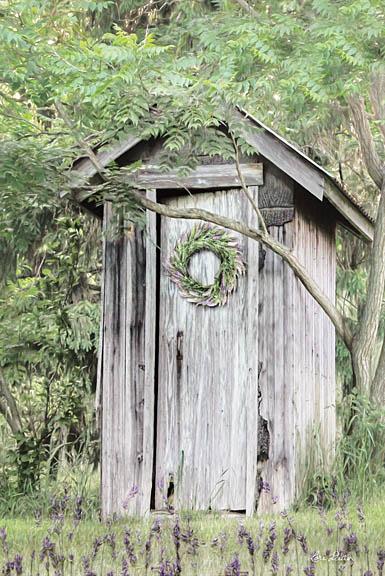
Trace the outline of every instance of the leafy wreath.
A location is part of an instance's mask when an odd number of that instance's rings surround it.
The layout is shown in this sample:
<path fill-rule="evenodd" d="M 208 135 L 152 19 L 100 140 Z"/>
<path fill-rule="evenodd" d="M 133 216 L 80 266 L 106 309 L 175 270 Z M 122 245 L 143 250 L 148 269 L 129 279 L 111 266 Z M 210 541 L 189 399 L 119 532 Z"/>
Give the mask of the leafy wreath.
<path fill-rule="evenodd" d="M 236 239 L 225 230 L 221 228 L 204 223 L 194 226 L 188 233 L 183 236 L 176 246 L 167 266 L 169 276 L 179 289 L 182 296 L 194 304 L 212 307 L 224 305 L 233 291 L 236 289 L 238 277 L 244 274 L 245 266 L 239 244 Z M 192 277 L 189 271 L 190 260 L 193 255 L 204 250 L 212 251 L 220 260 L 220 266 L 212 284 L 206 286 Z"/>

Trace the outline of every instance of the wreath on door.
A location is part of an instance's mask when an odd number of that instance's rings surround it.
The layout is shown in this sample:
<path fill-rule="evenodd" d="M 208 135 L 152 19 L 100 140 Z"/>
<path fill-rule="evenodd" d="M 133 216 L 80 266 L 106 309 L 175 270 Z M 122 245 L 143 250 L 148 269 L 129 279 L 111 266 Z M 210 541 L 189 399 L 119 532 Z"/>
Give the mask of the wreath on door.
<path fill-rule="evenodd" d="M 204 223 L 196 225 L 186 234 L 180 240 L 175 247 L 174 252 L 167 265 L 167 270 L 170 278 L 177 286 L 181 295 L 189 301 L 197 305 L 213 307 L 218 306 L 223 306 L 236 288 L 239 277 L 245 273 L 245 266 L 238 240 L 224 229 Z M 200 282 L 191 275 L 189 269 L 190 260 L 193 255 L 202 251 L 211 251 L 220 259 L 220 265 L 212 284 L 206 285 Z"/>

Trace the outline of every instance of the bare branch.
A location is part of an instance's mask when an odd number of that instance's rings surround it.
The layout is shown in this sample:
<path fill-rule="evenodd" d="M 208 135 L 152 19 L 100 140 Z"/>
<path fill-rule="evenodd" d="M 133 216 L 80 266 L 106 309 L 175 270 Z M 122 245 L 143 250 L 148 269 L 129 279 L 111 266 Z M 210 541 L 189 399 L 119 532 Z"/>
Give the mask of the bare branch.
<path fill-rule="evenodd" d="M 152 201 L 136 191 L 129 191 L 143 207 L 166 217 L 186 219 L 197 219 L 216 224 L 235 231 L 261 243 L 268 248 L 280 256 L 290 266 L 294 273 L 308 291 L 321 307 L 333 323 L 338 333 L 345 343 L 349 350 L 351 350 L 352 342 L 352 334 L 343 317 L 332 302 L 322 291 L 293 253 L 285 246 L 277 241 L 269 235 L 265 235 L 262 231 L 252 228 L 242 222 L 201 209 L 178 209 Z"/>
<path fill-rule="evenodd" d="M 365 102 L 363 97 L 357 95 L 349 97 L 349 104 L 354 126 L 357 133 L 359 144 L 366 167 L 370 176 L 380 190 L 382 188 L 383 176 L 383 165 L 376 151 L 372 133 L 370 127 L 368 117 L 365 108 Z"/>

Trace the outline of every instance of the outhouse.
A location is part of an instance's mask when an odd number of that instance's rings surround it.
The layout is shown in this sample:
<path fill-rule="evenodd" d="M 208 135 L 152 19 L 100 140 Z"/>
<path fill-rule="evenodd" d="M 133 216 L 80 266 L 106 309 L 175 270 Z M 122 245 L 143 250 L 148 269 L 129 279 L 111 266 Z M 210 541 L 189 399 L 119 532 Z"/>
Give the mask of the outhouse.
<path fill-rule="evenodd" d="M 105 235 L 99 378 L 102 401 L 101 499 L 104 517 L 125 512 L 139 514 L 171 505 L 178 509 L 242 511 L 249 514 L 287 508 L 300 492 L 306 463 L 316 442 L 326 462 L 332 460 L 336 435 L 335 330 L 330 320 L 301 284 L 287 263 L 248 237 L 189 219 L 166 218 L 148 210 L 145 230 L 128 225 L 118 238 Z M 180 209 L 201 208 L 258 227 L 258 220 L 250 198 L 257 205 L 272 236 L 290 248 L 332 302 L 335 297 L 337 224 L 371 242 L 374 223 L 356 200 L 322 168 L 253 117 L 243 115 L 250 128 L 244 135 L 256 154 L 240 162 L 249 197 L 242 190 L 236 165 L 220 157 L 202 157 L 197 167 L 183 176 L 177 171 L 159 172 L 156 161 L 162 143 L 131 136 L 96 151 L 99 165 L 123 167 L 142 159 L 143 167 L 136 178 L 145 195 L 162 204 Z M 110 202 L 101 207 L 93 203 L 92 189 L 84 187 L 73 192 L 74 198 L 103 218 L 107 228 L 114 210 Z M 90 182 L 98 178 L 94 162 L 84 157 L 73 166 L 78 176 Z M 234 274 L 221 283 L 225 258 L 229 256 Z M 184 285 L 183 264 L 191 282 Z M 218 289 L 215 294 L 208 291 L 215 281 Z M 194 286 L 204 288 L 197 296 Z M 227 244 L 220 253 L 220 242 Z"/>

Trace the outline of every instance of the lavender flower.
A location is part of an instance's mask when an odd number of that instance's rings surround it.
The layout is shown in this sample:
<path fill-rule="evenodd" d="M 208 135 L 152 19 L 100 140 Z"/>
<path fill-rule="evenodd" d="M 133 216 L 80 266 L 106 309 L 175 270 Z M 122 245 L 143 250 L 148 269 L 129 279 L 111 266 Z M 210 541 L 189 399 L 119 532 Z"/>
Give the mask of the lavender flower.
<path fill-rule="evenodd" d="M 359 552 L 358 540 L 357 535 L 353 532 L 346 536 L 345 536 L 343 540 L 344 550 L 346 553 L 354 551 L 358 554 Z"/>
<path fill-rule="evenodd" d="M 382 550 L 382 549 L 377 552 L 377 568 L 379 575 L 380 576 L 382 576 L 385 559 L 385 550 Z"/>
<path fill-rule="evenodd" d="M 302 534 L 301 534 L 297 536 L 297 540 L 299 543 L 304 553 L 307 554 L 308 552 L 308 548 L 307 541 L 306 537 Z"/>
<path fill-rule="evenodd" d="M 273 522 L 270 524 L 268 537 L 265 543 L 265 546 L 262 552 L 262 557 L 265 563 L 266 562 L 268 561 L 272 552 L 277 538 L 276 529 L 276 524 L 277 523 Z"/>
<path fill-rule="evenodd" d="M 7 539 L 7 535 L 6 528 L 2 527 L 1 529 L 0 527 L 0 538 L 3 551 L 5 556 L 8 557 L 9 549 Z"/>
<path fill-rule="evenodd" d="M 103 539 L 100 537 L 96 537 L 93 543 L 92 552 L 92 558 L 95 559 L 97 555 L 99 550 L 103 543 Z"/>
<path fill-rule="evenodd" d="M 15 572 L 17 575 L 21 575 L 23 571 L 22 558 L 22 556 L 18 554 L 16 554 L 14 560 L 14 568 Z"/>
<path fill-rule="evenodd" d="M 279 566 L 279 557 L 277 552 L 275 550 L 272 555 L 271 564 L 271 570 L 273 574 L 278 574 Z"/>
<path fill-rule="evenodd" d="M 46 536 L 43 540 L 41 549 L 40 554 L 40 561 L 42 562 L 45 560 L 47 560 L 52 557 L 55 551 L 55 544 L 50 540 L 48 536 Z"/>
<path fill-rule="evenodd" d="M 83 500 L 82 496 L 78 496 L 75 501 L 74 516 L 74 520 L 76 524 L 78 523 L 83 519 L 84 515 L 83 504 Z"/>
<path fill-rule="evenodd" d="M 283 543 L 282 552 L 285 556 L 289 551 L 289 546 L 291 542 L 294 538 L 295 537 L 294 532 L 291 526 L 284 528 L 284 536 Z"/>
<path fill-rule="evenodd" d="M 238 555 L 236 554 L 235 554 L 231 561 L 227 565 L 225 569 L 225 576 L 240 576 L 241 572 L 241 566 Z"/>
<path fill-rule="evenodd" d="M 137 557 L 135 554 L 134 550 L 134 546 L 131 540 L 131 535 L 130 531 L 126 528 L 124 535 L 124 545 L 128 559 L 128 560 L 131 565 L 135 565 L 137 561 Z"/>
<path fill-rule="evenodd" d="M 122 563 L 122 565 L 121 576 L 129 576 L 128 566 L 128 562 L 126 558 L 123 558 Z"/>
<path fill-rule="evenodd" d="M 124 510 L 127 510 L 129 503 L 139 492 L 139 488 L 138 486 L 134 484 L 130 489 L 127 494 L 124 500 L 123 501 L 122 506 Z"/>
<path fill-rule="evenodd" d="M 114 560 L 116 557 L 116 538 L 114 533 L 111 532 L 107 534 L 104 537 L 103 541 L 110 547 L 111 551 L 111 555 Z"/>
<path fill-rule="evenodd" d="M 82 558 L 83 572 L 84 576 L 97 576 L 96 573 L 91 570 L 91 568 L 90 561 L 88 557 L 84 557 Z"/>
<path fill-rule="evenodd" d="M 261 492 L 269 493 L 271 492 L 271 488 L 269 483 L 261 478 L 260 479 L 259 487 Z"/>

